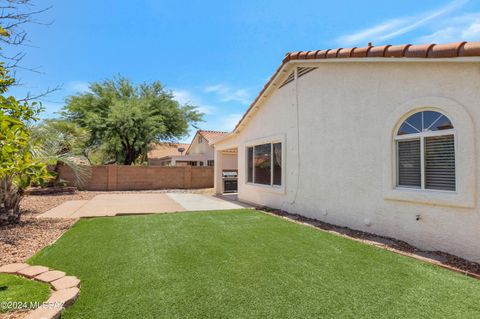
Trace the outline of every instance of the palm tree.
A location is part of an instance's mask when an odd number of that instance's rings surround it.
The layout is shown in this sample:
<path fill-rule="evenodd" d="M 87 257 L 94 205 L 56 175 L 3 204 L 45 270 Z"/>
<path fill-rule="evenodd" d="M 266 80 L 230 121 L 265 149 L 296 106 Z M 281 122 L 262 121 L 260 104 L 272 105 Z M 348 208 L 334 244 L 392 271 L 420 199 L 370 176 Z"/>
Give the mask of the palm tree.
<path fill-rule="evenodd" d="M 72 170 L 74 177 L 74 185 L 81 186 L 86 182 L 90 175 L 90 166 L 81 163 L 81 158 L 85 157 L 88 162 L 88 157 L 83 155 L 85 152 L 85 143 L 88 138 L 88 134 L 85 130 L 70 122 L 59 120 L 48 120 L 40 125 L 32 128 L 32 152 L 33 156 L 53 168 L 52 170 L 55 176 L 51 183 L 56 186 L 60 183 L 60 169 L 63 165 L 68 167 Z"/>

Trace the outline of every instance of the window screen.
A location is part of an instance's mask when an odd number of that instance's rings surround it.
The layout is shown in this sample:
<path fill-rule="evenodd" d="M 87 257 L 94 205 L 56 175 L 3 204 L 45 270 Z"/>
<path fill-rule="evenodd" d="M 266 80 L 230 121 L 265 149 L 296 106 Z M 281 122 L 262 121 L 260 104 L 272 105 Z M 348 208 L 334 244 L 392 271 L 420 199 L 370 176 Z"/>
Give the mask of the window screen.
<path fill-rule="evenodd" d="M 425 188 L 427 189 L 448 190 L 455 191 L 455 158 L 454 135 L 444 135 L 446 136 L 430 137 L 425 137 Z"/>
<path fill-rule="evenodd" d="M 398 186 L 421 187 L 421 160 L 420 139 L 416 139 L 414 140 L 402 141 L 398 141 Z"/>

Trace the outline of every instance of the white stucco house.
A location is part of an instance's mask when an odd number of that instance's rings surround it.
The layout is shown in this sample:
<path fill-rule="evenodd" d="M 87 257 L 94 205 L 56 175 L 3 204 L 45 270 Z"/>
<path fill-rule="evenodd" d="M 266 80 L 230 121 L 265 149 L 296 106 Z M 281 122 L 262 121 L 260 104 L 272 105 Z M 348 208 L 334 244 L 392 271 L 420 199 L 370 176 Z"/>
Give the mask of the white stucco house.
<path fill-rule="evenodd" d="M 217 193 L 222 193 L 222 159 L 225 150 L 236 150 L 238 155 L 238 196 L 240 200 L 296 213 L 330 223 L 404 240 L 423 249 L 445 251 L 480 263 L 480 210 L 479 206 L 480 138 L 480 42 L 460 42 L 451 44 L 380 46 L 289 53 L 231 133 L 215 142 L 215 185 Z"/>

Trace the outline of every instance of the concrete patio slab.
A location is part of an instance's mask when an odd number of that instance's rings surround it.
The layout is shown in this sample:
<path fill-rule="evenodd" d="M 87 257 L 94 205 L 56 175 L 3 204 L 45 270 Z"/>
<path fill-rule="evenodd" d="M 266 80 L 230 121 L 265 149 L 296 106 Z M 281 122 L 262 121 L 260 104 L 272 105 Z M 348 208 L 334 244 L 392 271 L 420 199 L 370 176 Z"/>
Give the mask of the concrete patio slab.
<path fill-rule="evenodd" d="M 215 197 L 197 194 L 185 193 L 168 193 L 167 196 L 174 200 L 178 203 L 188 211 L 218 210 L 239 209 L 245 208 L 246 206 L 238 202 L 229 201 Z"/>
<path fill-rule="evenodd" d="M 102 194 L 96 196 L 90 200 L 78 200 L 66 202 L 48 211 L 39 217 L 73 218 L 124 215 L 189 211 L 220 210 L 250 208 L 251 207 L 230 199 L 199 194 L 187 193 L 115 193 L 111 194 Z"/>
<path fill-rule="evenodd" d="M 72 200 L 61 204 L 58 206 L 42 214 L 41 217 L 62 218 L 69 218 L 79 209 L 89 201 L 87 200 Z"/>
<path fill-rule="evenodd" d="M 72 216 L 73 218 L 82 217 L 109 216 L 114 216 L 120 214 L 134 214 L 157 213 L 184 211 L 185 209 L 165 194 L 145 193 L 147 194 L 132 193 L 134 194 L 104 194 L 96 196 L 76 211 Z"/>

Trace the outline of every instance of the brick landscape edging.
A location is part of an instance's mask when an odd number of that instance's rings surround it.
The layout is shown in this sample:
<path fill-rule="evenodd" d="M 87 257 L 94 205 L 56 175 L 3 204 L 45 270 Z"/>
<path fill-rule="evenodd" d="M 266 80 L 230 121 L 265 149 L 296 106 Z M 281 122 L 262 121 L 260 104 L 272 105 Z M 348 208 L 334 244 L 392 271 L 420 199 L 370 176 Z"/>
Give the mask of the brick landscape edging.
<path fill-rule="evenodd" d="M 0 273 L 4 273 L 21 276 L 33 280 L 50 284 L 52 292 L 49 298 L 39 307 L 35 309 L 24 318 L 29 319 L 55 319 L 60 318 L 61 312 L 67 307 L 73 304 L 77 298 L 80 292 L 80 280 L 73 276 L 66 276 L 65 272 L 60 271 L 41 266 L 31 265 L 24 263 L 15 263 L 6 265 L 0 267 Z"/>

